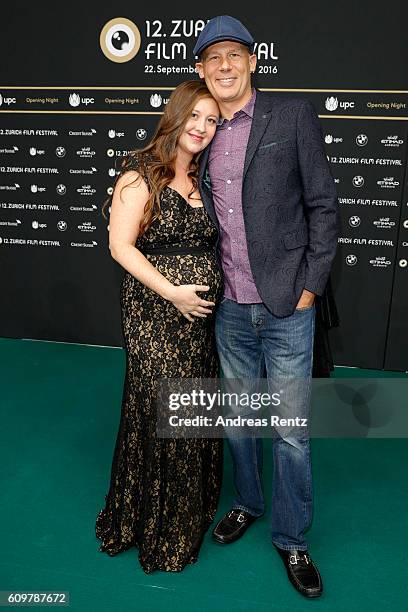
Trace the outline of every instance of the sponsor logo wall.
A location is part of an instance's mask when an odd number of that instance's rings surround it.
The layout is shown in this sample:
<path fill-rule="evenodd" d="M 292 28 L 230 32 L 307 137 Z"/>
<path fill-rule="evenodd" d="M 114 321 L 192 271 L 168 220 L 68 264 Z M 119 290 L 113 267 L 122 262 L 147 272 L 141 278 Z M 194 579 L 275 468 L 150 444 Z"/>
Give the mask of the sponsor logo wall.
<path fill-rule="evenodd" d="M 51 75 L 53 84 L 25 86 L 0 85 L 0 256 L 4 263 L 6 299 L 1 306 L 1 336 L 37 338 L 118 346 L 122 344 L 118 295 L 121 271 L 108 254 L 108 223 L 101 215 L 102 202 L 109 196 L 121 157 L 134 148 L 143 147 L 151 136 L 175 84 L 195 76 L 191 48 L 207 19 L 133 19 L 109 18 L 101 29 L 96 26 L 93 47 L 98 49 L 97 72 L 101 64 L 109 67 L 109 84 L 93 86 L 61 86 L 61 75 Z M 406 322 L 408 258 L 408 215 L 406 179 L 408 91 L 376 89 L 356 90 L 317 88 L 313 89 L 280 87 L 279 78 L 288 78 L 284 45 L 259 31 L 256 51 L 258 58 L 256 85 L 279 96 L 288 94 L 310 98 L 320 116 L 327 155 L 338 191 L 342 228 L 332 277 L 342 326 L 331 335 L 337 364 L 407 370 L 407 360 L 401 347 L 403 336 L 408 341 Z M 129 87 L 113 85 L 115 72 L 135 61 L 138 67 Z"/>

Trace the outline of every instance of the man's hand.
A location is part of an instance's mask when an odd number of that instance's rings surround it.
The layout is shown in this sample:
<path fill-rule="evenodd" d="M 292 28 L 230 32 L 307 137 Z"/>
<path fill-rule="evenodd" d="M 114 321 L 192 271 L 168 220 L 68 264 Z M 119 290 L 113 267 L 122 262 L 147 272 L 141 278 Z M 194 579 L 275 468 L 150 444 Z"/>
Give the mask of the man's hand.
<path fill-rule="evenodd" d="M 310 307 L 313 305 L 315 298 L 315 294 L 311 292 L 306 289 L 304 289 L 300 298 L 297 304 L 296 309 L 301 309 Z"/>

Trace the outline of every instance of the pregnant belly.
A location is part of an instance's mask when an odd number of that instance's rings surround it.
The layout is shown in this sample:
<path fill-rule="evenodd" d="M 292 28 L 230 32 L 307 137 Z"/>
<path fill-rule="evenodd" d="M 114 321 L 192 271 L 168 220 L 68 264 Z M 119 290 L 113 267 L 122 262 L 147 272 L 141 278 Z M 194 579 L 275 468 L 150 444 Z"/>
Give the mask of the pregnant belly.
<path fill-rule="evenodd" d="M 173 284 L 177 285 L 186 284 L 194 284 L 207 285 L 211 288 L 206 294 L 207 298 L 217 302 L 220 298 L 221 286 L 221 274 L 215 256 L 211 254 L 201 254 L 197 255 L 157 256 L 149 256 L 149 260 L 158 270 L 162 274 Z"/>
<path fill-rule="evenodd" d="M 222 297 L 222 279 L 220 270 L 216 259 L 214 255 L 206 253 L 206 254 L 166 256 L 160 255 L 147 255 L 148 259 L 162 275 L 174 285 L 193 284 L 209 286 L 209 290 L 198 294 L 205 299 L 218 303 Z M 152 300 L 156 302 L 163 300 L 156 293 L 146 287 L 128 273 L 125 277 L 124 286 L 133 293 L 133 298 L 141 301 Z"/>

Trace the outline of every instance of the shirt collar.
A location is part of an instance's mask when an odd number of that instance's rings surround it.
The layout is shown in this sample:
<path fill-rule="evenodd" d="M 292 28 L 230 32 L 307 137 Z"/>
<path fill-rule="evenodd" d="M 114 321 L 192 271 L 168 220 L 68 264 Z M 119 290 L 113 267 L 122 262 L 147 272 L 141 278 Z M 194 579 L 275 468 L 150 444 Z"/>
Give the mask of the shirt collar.
<path fill-rule="evenodd" d="M 230 121 L 241 116 L 245 114 L 252 119 L 253 117 L 256 98 L 256 90 L 257 89 L 253 88 L 251 98 L 243 108 L 236 112 L 234 114 Z M 227 120 L 224 118 L 222 118 L 218 126 L 223 126 Z"/>

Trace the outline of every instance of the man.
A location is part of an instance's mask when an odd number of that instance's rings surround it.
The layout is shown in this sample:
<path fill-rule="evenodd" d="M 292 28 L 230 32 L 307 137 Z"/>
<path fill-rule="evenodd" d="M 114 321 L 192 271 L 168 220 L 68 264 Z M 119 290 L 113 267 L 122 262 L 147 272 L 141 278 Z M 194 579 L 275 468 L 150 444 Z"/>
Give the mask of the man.
<path fill-rule="evenodd" d="M 217 312 L 216 323 L 217 345 L 223 372 L 226 378 L 260 379 L 265 369 L 268 377 L 297 377 L 310 382 L 314 330 L 315 296 L 324 292 L 336 248 L 338 227 L 338 208 L 334 182 L 328 165 L 317 115 L 310 103 L 301 99 L 283 98 L 255 90 L 251 85 L 251 75 L 255 70 L 254 40 L 246 28 L 237 20 L 227 15 L 210 19 L 198 39 L 193 53 L 198 56 L 197 71 L 219 104 L 223 119 L 209 150 L 204 153 L 200 169 L 200 189 L 205 207 L 219 229 L 219 247 L 225 285 L 224 297 Z M 272 540 L 284 563 L 292 583 L 305 597 L 318 597 L 323 589 L 320 575 L 308 552 L 304 533 L 310 525 L 312 514 L 312 489 L 309 435 L 302 439 L 278 436 L 273 441 L 274 466 L 272 504 Z M 265 512 L 261 481 L 262 440 L 254 437 L 235 439 L 230 436 L 229 441 L 233 459 L 236 496 L 231 509 L 215 527 L 212 537 L 226 545 L 240 538 L 254 521 Z M 297 409 L 300 415 L 307 413 L 309 403 L 307 394 Z"/>

